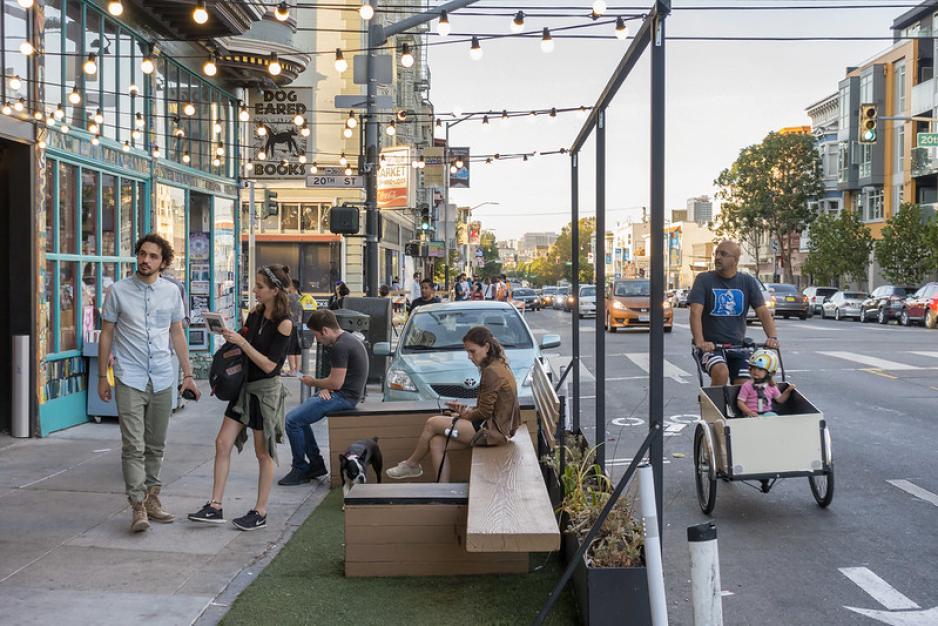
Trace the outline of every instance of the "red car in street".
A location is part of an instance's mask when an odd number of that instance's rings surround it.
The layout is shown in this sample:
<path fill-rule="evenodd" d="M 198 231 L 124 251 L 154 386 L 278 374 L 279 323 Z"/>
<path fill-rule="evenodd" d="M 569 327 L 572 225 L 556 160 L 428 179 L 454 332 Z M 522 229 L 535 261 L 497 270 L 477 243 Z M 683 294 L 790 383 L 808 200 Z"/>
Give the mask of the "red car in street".
<path fill-rule="evenodd" d="M 913 294 L 904 300 L 904 306 L 900 316 L 900 323 L 907 326 L 913 323 L 922 322 L 927 328 L 932 329 L 938 327 L 938 282 L 932 282 L 926 284 Z"/>

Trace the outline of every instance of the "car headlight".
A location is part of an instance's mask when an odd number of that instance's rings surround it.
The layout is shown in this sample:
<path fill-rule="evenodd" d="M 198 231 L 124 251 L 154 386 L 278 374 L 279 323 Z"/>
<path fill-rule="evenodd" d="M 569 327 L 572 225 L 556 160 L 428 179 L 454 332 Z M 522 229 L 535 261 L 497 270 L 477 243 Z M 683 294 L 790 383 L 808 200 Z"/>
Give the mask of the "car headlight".
<path fill-rule="evenodd" d="M 627 307 L 620 301 L 617 300 L 613 302 L 613 308 L 617 310 L 627 310 Z"/>
<path fill-rule="evenodd" d="M 387 384 L 388 388 L 398 390 L 412 392 L 416 392 L 417 388 L 407 373 L 402 370 L 391 369 L 387 375 Z"/>

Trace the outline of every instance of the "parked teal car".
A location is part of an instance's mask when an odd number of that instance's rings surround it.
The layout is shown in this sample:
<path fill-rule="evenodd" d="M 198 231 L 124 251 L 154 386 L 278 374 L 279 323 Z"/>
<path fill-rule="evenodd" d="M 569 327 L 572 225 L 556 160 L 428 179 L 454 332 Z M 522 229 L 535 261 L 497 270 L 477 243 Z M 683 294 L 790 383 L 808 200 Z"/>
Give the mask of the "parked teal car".
<path fill-rule="evenodd" d="M 435 400 L 441 402 L 453 399 L 473 399 L 477 396 L 480 375 L 476 366 L 471 363 L 464 349 L 462 338 L 471 327 L 483 325 L 490 329 L 504 346 L 510 367 L 515 376 L 521 398 L 531 398 L 530 373 L 535 359 L 541 357 L 541 350 L 559 347 L 561 342 L 560 335 L 544 335 L 538 343 L 518 310 L 508 303 L 493 301 L 463 301 L 422 306 L 415 310 L 402 331 L 400 340 L 394 352 L 388 342 L 375 343 L 374 350 L 375 356 L 391 356 L 384 384 L 384 401 L 418 401 Z"/>

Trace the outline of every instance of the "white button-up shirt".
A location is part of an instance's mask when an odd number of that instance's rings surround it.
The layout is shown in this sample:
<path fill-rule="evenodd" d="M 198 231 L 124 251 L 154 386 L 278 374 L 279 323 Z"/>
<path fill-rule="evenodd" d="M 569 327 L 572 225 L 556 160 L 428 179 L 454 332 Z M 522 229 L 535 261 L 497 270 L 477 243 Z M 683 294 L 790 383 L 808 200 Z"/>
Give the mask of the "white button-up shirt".
<path fill-rule="evenodd" d="M 115 358 L 115 373 L 122 383 L 137 390 L 145 391 L 150 382 L 155 393 L 171 386 L 174 380 L 174 357 L 170 350 L 170 327 L 172 323 L 182 321 L 186 316 L 180 292 L 176 285 L 160 277 L 152 284 L 145 283 L 134 274 L 112 285 L 103 308 L 102 317 L 105 321 L 115 323 L 115 330 L 112 351 Z"/>

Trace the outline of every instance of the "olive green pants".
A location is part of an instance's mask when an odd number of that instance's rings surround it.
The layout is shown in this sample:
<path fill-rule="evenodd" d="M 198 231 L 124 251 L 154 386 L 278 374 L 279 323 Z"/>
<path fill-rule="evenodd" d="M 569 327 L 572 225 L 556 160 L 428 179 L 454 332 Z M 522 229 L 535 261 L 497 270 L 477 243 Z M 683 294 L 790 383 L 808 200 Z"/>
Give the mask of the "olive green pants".
<path fill-rule="evenodd" d="M 127 497 L 134 502 L 143 501 L 149 488 L 161 484 L 159 479 L 172 404 L 172 388 L 169 387 L 156 393 L 152 392 L 152 384 L 148 383 L 146 391 L 141 391 L 128 386 L 117 380 L 115 394 L 122 437 L 122 467 Z"/>

